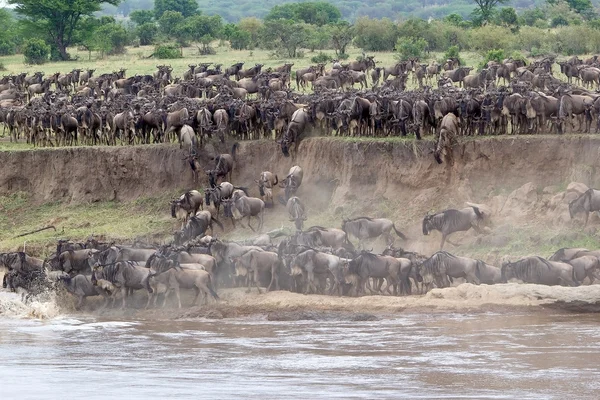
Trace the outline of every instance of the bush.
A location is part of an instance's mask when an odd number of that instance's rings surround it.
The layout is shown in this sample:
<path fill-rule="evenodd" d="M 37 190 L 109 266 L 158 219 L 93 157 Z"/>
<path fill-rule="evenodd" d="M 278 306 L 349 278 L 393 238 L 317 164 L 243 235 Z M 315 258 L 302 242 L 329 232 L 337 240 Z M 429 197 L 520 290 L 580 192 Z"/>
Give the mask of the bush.
<path fill-rule="evenodd" d="M 337 56 L 338 59 L 342 61 L 345 60 L 346 60 L 350 57 L 348 53 L 339 53 Z"/>
<path fill-rule="evenodd" d="M 439 63 L 443 65 L 448 59 L 458 59 L 460 63 L 460 65 L 466 65 L 465 61 L 461 58 L 459 50 L 459 47 L 456 45 L 452 45 L 454 46 L 450 46 L 439 61 Z"/>
<path fill-rule="evenodd" d="M 15 54 L 15 46 L 12 42 L 5 39 L 0 39 L 0 55 L 4 56 L 5 55 L 10 55 Z"/>
<path fill-rule="evenodd" d="M 488 51 L 481 63 L 478 65 L 478 69 L 480 70 L 486 67 L 489 61 L 494 61 L 498 63 L 502 63 L 502 62 L 506 57 L 504 50 L 500 49 L 494 49 L 496 50 L 492 50 Z"/>
<path fill-rule="evenodd" d="M 180 47 L 173 45 L 161 45 L 155 47 L 154 57 L 160 59 L 176 59 L 182 57 Z"/>
<path fill-rule="evenodd" d="M 30 39 L 25 42 L 23 49 L 23 53 L 25 58 L 25 64 L 38 65 L 47 62 L 50 52 L 50 47 L 43 41 L 39 39 Z"/>
<path fill-rule="evenodd" d="M 326 64 L 332 61 L 333 59 L 331 56 L 325 53 L 321 52 L 319 52 L 319 53 L 311 58 L 311 62 L 315 64 L 324 63 Z"/>
<path fill-rule="evenodd" d="M 490 25 L 486 25 L 486 26 L 471 30 L 470 34 L 471 38 L 472 50 L 483 52 L 487 52 L 491 50 L 498 49 L 511 50 L 515 45 L 516 35 L 510 31 L 510 29 L 502 27 Z"/>
<path fill-rule="evenodd" d="M 392 51 L 397 40 L 398 36 L 398 30 L 396 25 L 391 20 L 384 18 L 380 20 L 374 19 L 370 19 L 366 17 L 360 17 L 355 24 L 355 44 L 359 47 L 366 51 Z"/>
<path fill-rule="evenodd" d="M 397 40 L 396 48 L 398 55 L 397 57 L 401 60 L 407 60 L 413 58 L 421 58 L 424 52 L 427 47 L 427 42 L 423 38 L 407 37 L 403 37 Z"/>

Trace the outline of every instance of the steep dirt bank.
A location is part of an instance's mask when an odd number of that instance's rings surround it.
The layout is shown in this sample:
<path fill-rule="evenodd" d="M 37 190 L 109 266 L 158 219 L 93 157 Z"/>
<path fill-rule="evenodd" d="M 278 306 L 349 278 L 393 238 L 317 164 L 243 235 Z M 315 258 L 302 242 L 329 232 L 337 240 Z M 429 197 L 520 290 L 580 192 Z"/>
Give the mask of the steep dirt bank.
<path fill-rule="evenodd" d="M 297 164 L 304 168 L 304 187 L 309 188 L 320 187 L 318 199 L 331 197 L 336 206 L 352 200 L 371 200 L 378 198 L 406 203 L 411 200 L 429 203 L 444 195 L 460 201 L 489 196 L 495 191 L 511 190 L 529 182 L 541 187 L 578 181 L 590 186 L 600 186 L 600 136 L 529 137 L 507 137 L 465 141 L 454 148 L 454 162 L 438 165 L 431 155 L 433 142 L 393 141 L 357 141 L 329 138 L 314 138 L 305 140 L 300 147 L 296 161 L 283 157 L 275 142 L 247 142 L 241 144 L 233 180 L 237 184 L 250 186 L 262 170 L 271 170 L 283 178 L 292 165 Z M 176 146 L 140 146 L 136 147 L 48 149 L 10 152 L 0 152 L 0 163 L 3 167 L 0 179 L 0 196 L 17 191 L 27 191 L 41 201 L 91 202 L 105 200 L 129 200 L 174 189 L 194 187 L 188 165 L 182 159 L 184 152 Z M 209 157 L 215 151 L 211 148 L 201 156 L 205 167 L 211 164 Z M 230 146 L 222 146 L 224 152 Z"/>

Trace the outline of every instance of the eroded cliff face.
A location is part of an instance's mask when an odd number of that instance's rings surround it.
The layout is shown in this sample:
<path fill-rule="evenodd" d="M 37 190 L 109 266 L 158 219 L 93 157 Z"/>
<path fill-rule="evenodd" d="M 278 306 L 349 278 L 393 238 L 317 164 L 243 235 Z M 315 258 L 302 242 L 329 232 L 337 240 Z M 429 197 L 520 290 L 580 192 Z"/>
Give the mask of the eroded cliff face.
<path fill-rule="evenodd" d="M 232 183 L 256 189 L 254 182 L 262 170 L 270 170 L 283 179 L 292 165 L 300 165 L 304 170 L 303 192 L 308 199 L 338 206 L 352 201 L 367 202 L 383 200 L 406 204 L 421 209 L 426 209 L 438 203 L 442 197 L 449 203 L 488 198 L 498 191 L 515 189 L 528 182 L 540 187 L 579 181 L 591 187 L 600 187 L 600 137 L 588 136 L 533 136 L 516 138 L 506 137 L 464 141 L 453 149 L 452 158 L 439 166 L 432 157 L 433 143 L 428 141 L 416 142 L 354 141 L 329 138 L 311 138 L 302 142 L 297 159 L 283 157 L 276 143 L 264 141 L 240 143 Z M 200 171 L 200 184 L 194 184 L 189 166 L 183 159 L 186 152 L 173 145 L 155 146 L 49 149 L 0 153 L 0 196 L 16 191 L 27 191 L 40 201 L 60 201 L 79 203 L 109 200 L 126 201 L 139 197 L 163 193 L 167 190 L 199 188 L 206 185 L 205 171 Z M 214 162 L 210 159 L 214 152 L 212 148 L 201 155 L 202 169 L 208 169 Z M 224 153 L 229 146 L 223 146 L 220 151 Z"/>

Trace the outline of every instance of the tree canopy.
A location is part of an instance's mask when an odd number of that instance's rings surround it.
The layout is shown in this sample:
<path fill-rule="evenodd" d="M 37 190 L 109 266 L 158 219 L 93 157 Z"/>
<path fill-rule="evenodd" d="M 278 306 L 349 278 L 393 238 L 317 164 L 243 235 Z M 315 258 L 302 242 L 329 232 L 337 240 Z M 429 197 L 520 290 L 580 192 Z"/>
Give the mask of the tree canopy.
<path fill-rule="evenodd" d="M 166 11 L 173 11 L 181 13 L 184 17 L 188 17 L 197 14 L 199 9 L 198 4 L 196 0 L 155 0 L 154 6 L 155 18 L 158 21 Z"/>
<path fill-rule="evenodd" d="M 272 20 L 283 19 L 292 20 L 298 22 L 303 22 L 320 26 L 339 21 L 341 18 L 341 14 L 340 10 L 331 4 L 326 2 L 305 2 L 301 3 L 290 3 L 274 6 L 271 10 L 265 17 L 265 21 Z"/>
<path fill-rule="evenodd" d="M 9 0 L 9 4 L 15 5 L 16 12 L 25 17 L 31 28 L 39 31 L 45 35 L 48 42 L 52 44 L 56 49 L 61 59 L 64 60 L 70 59 L 66 48 L 73 43 L 74 35 L 82 17 L 89 16 L 100 10 L 103 3 L 118 5 L 121 0 Z"/>

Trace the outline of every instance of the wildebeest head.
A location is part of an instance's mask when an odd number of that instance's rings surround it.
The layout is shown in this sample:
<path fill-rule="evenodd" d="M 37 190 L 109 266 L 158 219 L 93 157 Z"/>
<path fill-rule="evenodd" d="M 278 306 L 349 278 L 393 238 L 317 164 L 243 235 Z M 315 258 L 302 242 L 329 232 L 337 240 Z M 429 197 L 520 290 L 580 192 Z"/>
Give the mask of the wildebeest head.
<path fill-rule="evenodd" d="M 210 187 L 212 188 L 216 187 L 217 173 L 217 171 L 213 170 L 207 170 L 206 173 L 208 177 Z"/>
<path fill-rule="evenodd" d="M 233 218 L 233 214 L 232 210 L 234 202 L 233 199 L 225 199 L 227 200 L 223 200 L 222 203 L 224 207 L 224 216 L 226 217 Z"/>
<path fill-rule="evenodd" d="M 423 235 L 428 235 L 431 229 L 430 227 L 431 217 L 433 216 L 428 213 L 424 218 L 422 224 L 422 229 Z"/>
<path fill-rule="evenodd" d="M 515 276 L 515 265 L 509 262 L 506 262 L 502 264 L 501 271 L 501 281 L 502 283 L 506 283 Z"/>

